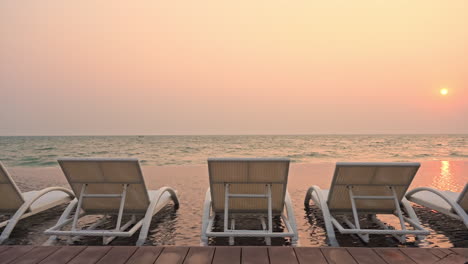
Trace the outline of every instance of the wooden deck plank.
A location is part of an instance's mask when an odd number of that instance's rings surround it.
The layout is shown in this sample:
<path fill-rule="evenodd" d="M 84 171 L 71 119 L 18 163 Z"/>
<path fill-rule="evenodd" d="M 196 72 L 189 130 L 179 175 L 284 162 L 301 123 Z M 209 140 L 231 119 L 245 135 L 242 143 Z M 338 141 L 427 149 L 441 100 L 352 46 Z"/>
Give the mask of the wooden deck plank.
<path fill-rule="evenodd" d="M 0 253 L 10 248 L 10 246 L 0 246 Z"/>
<path fill-rule="evenodd" d="M 342 264 L 357 264 L 357 263 L 346 249 L 342 248 L 322 248 L 321 250 L 323 254 L 327 260 L 329 264 L 337 263 Z"/>
<path fill-rule="evenodd" d="M 40 264 L 60 264 L 69 262 L 72 259 L 76 256 L 87 247 L 83 246 L 64 246 L 66 247 L 62 247 L 58 250 L 40 262 Z"/>
<path fill-rule="evenodd" d="M 68 263 L 66 264 L 80 264 L 84 263 L 89 264 L 93 264 L 100 260 L 104 255 L 110 251 L 111 247 L 90 246 L 88 247 L 87 247 L 77 255 Z"/>
<path fill-rule="evenodd" d="M 151 246 L 145 247 L 139 247 L 137 250 L 126 263 L 127 264 L 153 264 L 159 256 L 163 249 L 162 247 L 157 247 Z"/>
<path fill-rule="evenodd" d="M 421 248 L 401 248 L 400 251 L 401 251 L 409 257 L 415 262 L 419 264 L 429 264 L 434 263 L 440 260 L 440 258 L 431 253 L 429 249 Z"/>
<path fill-rule="evenodd" d="M 60 264 L 64 263 L 75 264 L 81 263 L 100 264 L 148 264 L 152 263 L 179 264 L 185 263 L 192 264 L 264 264 L 291 263 L 293 264 L 306 263 L 330 264 L 334 263 L 371 264 L 403 264 L 407 263 L 414 264 L 422 263 L 455 264 L 468 262 L 468 248 L 441 249 L 435 248 L 320 248 L 305 247 L 301 248 L 285 247 L 150 247 L 116 246 L 112 247 L 98 246 L 93 247 L 79 246 L 49 247 L 36 246 L 1 246 L 0 251 L 0 264 L 31 264 L 35 263 L 46 264 Z"/>
<path fill-rule="evenodd" d="M 441 251 L 442 251 L 448 255 L 455 253 L 454 252 L 454 251 L 449 250 L 451 249 L 445 248 L 437 248 Z"/>
<path fill-rule="evenodd" d="M 212 264 L 240 264 L 241 262 L 241 248 L 239 247 L 216 247 L 215 253 L 213 259 Z"/>
<path fill-rule="evenodd" d="M 266 247 L 242 247 L 242 252 L 241 250 L 242 256 L 241 255 L 242 260 L 242 264 L 268 264 L 270 263 L 269 259 L 268 250 Z"/>
<path fill-rule="evenodd" d="M 356 248 L 347 248 L 347 250 L 359 264 L 386 264 L 386 262 L 376 253 L 370 248 L 360 248 L 354 247 Z"/>
<path fill-rule="evenodd" d="M 127 261 L 133 254 L 136 251 L 137 247 L 133 246 L 115 246 L 117 247 L 112 247 L 108 253 L 97 262 L 97 264 L 123 264 L 127 262 Z"/>
<path fill-rule="evenodd" d="M 155 263 L 156 264 L 182 264 L 188 252 L 189 248 L 187 247 L 165 247 L 157 259 Z"/>
<path fill-rule="evenodd" d="M 191 247 L 185 259 L 184 264 L 208 264 L 212 263 L 213 257 L 215 252 L 215 248 L 213 247 Z"/>
<path fill-rule="evenodd" d="M 33 246 L 13 246 L 6 250 L 1 253 L 0 254 L 0 264 L 6 264 L 11 262 L 25 254 L 34 248 Z"/>
<path fill-rule="evenodd" d="M 451 254 L 442 259 L 435 263 L 440 264 L 466 264 L 468 260 L 467 258 L 462 256 L 462 255 L 455 254 Z"/>
<path fill-rule="evenodd" d="M 437 248 L 431 248 L 430 251 L 432 254 L 440 258 L 443 258 L 452 253 L 448 253 Z"/>
<path fill-rule="evenodd" d="M 297 247 L 299 248 L 294 248 L 299 263 L 310 263 L 312 259 L 314 264 L 327 264 L 326 258 L 324 256 L 319 248 L 317 248 L 305 247 L 301 248 Z"/>
<path fill-rule="evenodd" d="M 394 248 L 377 248 L 373 250 L 389 264 L 414 264 L 415 262 L 398 249 Z"/>
<path fill-rule="evenodd" d="M 468 248 L 451 248 L 453 249 L 449 249 L 459 255 L 463 256 L 468 259 Z"/>
<path fill-rule="evenodd" d="M 37 246 L 25 254 L 18 258 L 13 261 L 13 263 L 18 264 L 35 264 L 40 262 L 55 252 L 60 249 L 60 247 L 48 246 Z"/>
<path fill-rule="evenodd" d="M 291 264 L 298 263 L 296 255 L 293 248 L 291 247 L 269 247 L 268 250 L 270 261 L 271 264 L 279 264 L 286 263 Z"/>

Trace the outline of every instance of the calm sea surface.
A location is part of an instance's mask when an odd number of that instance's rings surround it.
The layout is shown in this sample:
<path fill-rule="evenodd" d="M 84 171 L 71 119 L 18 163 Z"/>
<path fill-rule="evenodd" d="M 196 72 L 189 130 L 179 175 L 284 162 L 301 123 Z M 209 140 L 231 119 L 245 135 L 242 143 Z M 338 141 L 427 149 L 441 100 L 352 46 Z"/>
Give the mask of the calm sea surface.
<path fill-rule="evenodd" d="M 413 161 L 436 160 L 468 160 L 468 135 L 251 135 L 245 136 L 61 136 L 39 137 L 0 137 L 0 159 L 6 166 L 23 167 L 36 167 L 55 166 L 57 158 L 64 157 L 134 157 L 140 159 L 143 165 L 192 165 L 205 164 L 207 157 L 290 157 L 294 162 L 303 163 L 344 161 Z"/>

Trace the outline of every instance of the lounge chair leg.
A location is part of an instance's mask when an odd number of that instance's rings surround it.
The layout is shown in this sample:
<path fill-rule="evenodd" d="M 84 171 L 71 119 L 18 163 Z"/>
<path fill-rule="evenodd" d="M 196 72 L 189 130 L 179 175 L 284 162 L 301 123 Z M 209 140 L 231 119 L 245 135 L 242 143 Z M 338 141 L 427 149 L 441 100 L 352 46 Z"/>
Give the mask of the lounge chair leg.
<path fill-rule="evenodd" d="M 117 237 L 103 237 L 103 245 L 107 245 L 115 239 Z"/>
<path fill-rule="evenodd" d="M 128 228 L 136 223 L 136 216 L 134 215 L 132 215 L 131 219 L 121 227 L 120 228 L 119 230 L 115 230 L 118 231 L 123 232 L 128 229 Z M 104 245 L 108 245 L 111 242 L 117 237 L 115 236 L 109 236 L 107 237 L 103 237 L 103 243 Z M 96 223 L 96 226 L 100 224 Z"/>
<path fill-rule="evenodd" d="M 267 230 L 266 226 L 266 222 L 264 217 L 262 217 L 260 218 L 261 222 L 262 228 L 265 232 Z M 271 239 L 272 238 L 268 237 L 263 238 L 265 239 L 265 242 L 267 246 L 270 246 L 271 244 Z"/>
<path fill-rule="evenodd" d="M 365 243 L 369 243 L 369 234 L 367 234 L 363 232 L 364 233 L 356 233 L 361 240 Z M 353 229 L 360 229 L 360 226 L 359 228 L 354 225 L 346 216 L 343 216 L 343 220 L 347 225 Z"/>
<path fill-rule="evenodd" d="M 208 227 L 210 217 L 211 207 L 211 198 L 210 187 L 206 192 L 204 204 L 202 219 L 202 224 L 201 237 L 200 242 L 202 246 L 207 246 L 208 244 L 208 238 L 206 234 Z"/>
<path fill-rule="evenodd" d="M 57 223 L 58 224 L 60 224 L 67 220 L 71 213 L 74 209 L 77 204 L 77 199 L 73 199 L 70 203 L 66 208 L 60 217 Z M 57 235 L 53 235 L 49 237 L 49 238 L 44 244 L 43 242 L 43 246 L 49 246 L 55 244 L 55 243 L 58 238 L 58 236 Z"/>
<path fill-rule="evenodd" d="M 377 218 L 376 215 L 373 215 L 371 221 L 380 226 L 382 228 L 388 230 L 389 228 L 388 226 Z M 401 243 L 404 244 L 406 241 L 406 235 L 397 235 L 393 234 L 391 235 Z"/>
<path fill-rule="evenodd" d="M 298 246 L 299 242 L 298 244 L 298 238 L 297 237 L 293 237 L 292 239 L 291 237 L 291 246 L 295 247 Z"/>
<path fill-rule="evenodd" d="M 232 246 L 233 246 L 235 242 L 235 238 L 232 236 L 230 237 L 229 238 L 229 245 Z M 235 230 L 235 220 L 233 217 L 231 220 L 231 230 Z"/>
<path fill-rule="evenodd" d="M 326 233 L 327 231 L 328 244 L 332 247 L 340 247 L 338 241 L 337 241 L 335 232 L 334 227 L 331 221 L 332 217 L 334 219 L 329 213 L 329 211 L 323 211 L 323 216 L 324 214 Z M 325 216 L 327 213 L 327 217 Z"/>
<path fill-rule="evenodd" d="M 9 238 L 10 235 L 17 223 L 20 219 L 21 217 L 26 211 L 29 208 L 30 204 L 28 203 L 26 203 L 17 210 L 17 211 L 8 221 L 8 223 L 4 229 L 0 236 L 0 244 L 2 244 L 5 240 Z"/>
<path fill-rule="evenodd" d="M 106 213 L 103 217 L 96 222 L 89 226 L 86 230 L 93 230 L 97 227 L 101 225 L 105 222 L 107 221 L 107 215 Z M 71 242 L 69 243 L 75 243 L 73 242 L 77 241 L 83 237 L 84 236 L 74 236 L 69 238 Z M 80 217 L 82 217 L 81 214 Z"/>
<path fill-rule="evenodd" d="M 334 231 L 332 232 L 334 233 L 330 233 L 328 230 L 327 232 L 328 244 L 332 247 L 340 247 L 340 246 L 336 238 Z"/>
<path fill-rule="evenodd" d="M 81 211 L 81 207 L 82 203 L 85 193 L 86 188 L 88 184 L 82 184 L 80 196 L 78 198 L 78 203 L 76 207 L 75 213 L 73 217 L 73 220 L 71 228 L 72 231 L 76 231 L 77 229 L 76 225 L 78 224 L 78 221 L 80 217 Z M 72 244 L 74 240 L 74 237 L 70 236 L 67 241 L 68 244 Z"/>
<path fill-rule="evenodd" d="M 415 222 L 420 225 L 421 224 L 413 208 L 410 204 L 406 197 L 403 197 L 402 201 L 401 199 L 401 203 L 403 206 L 403 210 L 408 214 L 409 218 Z M 419 235 L 415 237 L 421 242 L 425 240 L 426 238 L 427 237 L 423 235 Z"/>

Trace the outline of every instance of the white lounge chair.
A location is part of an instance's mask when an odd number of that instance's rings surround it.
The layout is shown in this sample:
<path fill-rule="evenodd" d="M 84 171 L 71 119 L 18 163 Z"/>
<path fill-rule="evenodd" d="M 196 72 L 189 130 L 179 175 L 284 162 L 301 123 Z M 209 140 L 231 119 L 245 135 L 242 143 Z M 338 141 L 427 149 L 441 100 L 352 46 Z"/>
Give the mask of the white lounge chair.
<path fill-rule="evenodd" d="M 406 194 L 406 198 L 410 201 L 415 203 L 437 211 L 451 217 L 455 219 L 462 220 L 468 229 L 468 185 L 467 183 L 461 193 L 459 193 L 448 191 L 441 191 L 428 187 L 424 187 L 416 188 L 410 191 Z"/>
<path fill-rule="evenodd" d="M 270 246 L 272 237 L 291 237 L 291 245 L 296 245 L 298 240 L 298 234 L 291 200 L 287 191 L 287 183 L 290 159 L 268 158 L 209 158 L 208 163 L 210 186 L 207 191 L 203 209 L 201 239 L 202 245 L 208 245 L 208 237 L 229 237 L 230 246 L 234 244 L 234 237 L 264 237 L 266 244 Z M 235 224 L 235 218 L 244 215 L 251 215 L 258 216 L 263 230 L 237 230 Z M 273 232 L 273 216 L 281 216 L 287 230 L 286 232 Z M 223 232 L 213 231 L 215 215 L 224 215 L 224 228 Z"/>
<path fill-rule="evenodd" d="M 168 187 L 163 187 L 158 190 L 147 190 L 138 159 L 77 158 L 58 159 L 58 161 L 67 179 L 78 199 L 71 202 L 65 210 L 55 226 L 45 231 L 46 234 L 51 236 L 46 244 L 53 244 L 58 236 L 69 236 L 68 243 L 82 236 L 96 236 L 103 237 L 103 244 L 107 244 L 117 237 L 130 237 L 141 228 L 138 240 L 136 244 L 141 245 L 145 242 L 148 232 L 152 217 L 172 200 L 176 209 L 179 205 L 176 191 Z M 79 229 L 77 225 L 80 217 L 85 215 L 103 215 L 105 216 L 85 229 Z M 116 226 L 114 230 L 96 230 L 96 228 L 106 222 L 108 215 L 117 215 Z M 122 225 L 122 219 L 123 215 L 130 215 L 131 219 L 126 223 Z M 62 230 L 62 228 L 71 223 L 71 230 Z"/>
<path fill-rule="evenodd" d="M 73 193 L 68 189 L 60 187 L 51 187 L 38 191 L 21 192 L 1 162 L 0 163 L 0 215 L 12 216 L 9 219 L 0 223 L 0 228 L 5 227 L 0 236 L 0 244 L 2 244 L 10 235 L 19 220 L 26 218 L 67 202 L 71 201 L 74 197 Z"/>
<path fill-rule="evenodd" d="M 343 234 L 356 234 L 365 242 L 369 242 L 369 234 L 391 234 L 403 244 L 408 234 L 417 235 L 420 240 L 430 232 L 421 226 L 413 209 L 404 197 L 404 195 L 420 166 L 420 163 L 359 163 L 337 162 L 330 190 L 322 190 L 317 186 L 313 186 L 308 189 L 305 199 L 305 206 L 309 206 L 311 198 L 322 211 L 330 246 L 339 246 L 335 236 L 334 226 Z M 375 214 L 394 214 L 400 219 L 401 230 L 391 229 L 377 218 Z M 367 215 L 370 220 L 378 225 L 383 229 L 361 229 L 359 221 L 359 214 Z M 400 204 L 401 204 L 409 217 L 403 216 Z M 409 230 L 405 227 L 405 221 L 415 229 Z M 338 217 L 350 228 L 344 228 L 338 219 Z M 354 218 L 353 223 L 349 218 L 350 214 Z"/>

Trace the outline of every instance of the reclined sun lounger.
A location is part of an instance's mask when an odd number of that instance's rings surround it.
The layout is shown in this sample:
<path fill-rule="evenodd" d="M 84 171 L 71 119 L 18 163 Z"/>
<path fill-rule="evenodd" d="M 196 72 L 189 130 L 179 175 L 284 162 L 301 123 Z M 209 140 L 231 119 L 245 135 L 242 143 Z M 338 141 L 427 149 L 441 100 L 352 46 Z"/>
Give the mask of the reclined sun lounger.
<path fill-rule="evenodd" d="M 271 237 L 291 237 L 291 245 L 297 245 L 298 235 L 292 204 L 287 189 L 287 183 L 290 159 L 258 158 L 209 158 L 208 163 L 210 186 L 206 194 L 202 219 L 202 228 L 201 241 L 203 245 L 208 245 L 208 237 L 229 237 L 230 246 L 234 244 L 234 237 L 264 237 L 267 245 L 271 245 Z M 240 217 L 248 214 L 258 216 L 263 230 L 236 230 L 235 221 L 236 217 Z M 273 220 L 274 216 L 280 216 L 287 230 L 286 232 L 273 232 Z M 224 216 L 224 228 L 222 232 L 213 231 L 215 215 Z M 286 215 L 283 213 L 286 208 Z"/>
<path fill-rule="evenodd" d="M 12 216 L 9 219 L 0 223 L 0 228 L 5 227 L 0 236 L 0 244 L 2 244 L 10 235 L 19 220 L 39 213 L 64 203 L 71 201 L 74 197 L 73 193 L 69 189 L 58 187 L 51 187 L 38 191 L 33 191 L 21 193 L 19 189 L 1 162 L 0 163 L 0 215 Z"/>
<path fill-rule="evenodd" d="M 81 236 L 96 236 L 103 237 L 103 244 L 107 244 L 117 237 L 130 237 L 141 228 L 138 240 L 136 244 L 141 245 L 145 242 L 152 217 L 172 200 L 176 209 L 178 205 L 178 199 L 175 191 L 168 187 L 163 187 L 158 190 L 147 190 L 138 159 L 105 159 L 89 158 L 83 159 L 70 158 L 57 160 L 78 199 L 71 202 L 64 212 L 55 226 L 45 231 L 46 235 L 51 235 L 47 244 L 52 244 L 58 236 L 69 236 L 69 243 Z M 105 216 L 85 229 L 78 229 L 79 218 L 85 215 L 103 215 Z M 106 222 L 109 214 L 117 217 L 115 230 L 96 230 L 96 228 Z M 131 215 L 130 221 L 122 225 L 123 215 Z M 62 228 L 71 223 L 71 230 L 62 230 Z"/>
<path fill-rule="evenodd" d="M 365 242 L 369 242 L 369 234 L 391 234 L 404 244 L 407 234 L 417 235 L 421 239 L 430 233 L 421 226 L 413 209 L 404 197 L 404 195 L 420 166 L 420 163 L 353 163 L 337 162 L 330 190 L 322 190 L 317 186 L 310 187 L 306 194 L 304 206 L 308 207 L 311 199 L 322 211 L 330 245 L 339 246 L 335 236 L 334 226 L 343 234 L 356 234 Z M 394 214 L 399 218 L 401 230 L 391 229 L 377 218 L 375 214 Z M 368 216 L 371 220 L 384 229 L 361 229 L 359 221 L 359 214 Z M 409 223 L 414 229 L 409 231 L 405 226 L 405 222 Z M 401 204 L 406 212 L 409 217 L 402 215 Z M 341 221 L 350 227 L 346 228 L 342 226 Z M 354 221 L 349 220 L 350 215 Z"/>
<path fill-rule="evenodd" d="M 415 203 L 437 211 L 444 214 L 449 216 L 455 219 L 462 220 L 468 229 L 468 185 L 467 183 L 461 193 L 452 192 L 450 191 L 440 191 L 432 188 L 424 187 L 416 188 L 410 191 L 406 194 L 406 198 L 410 201 Z"/>

